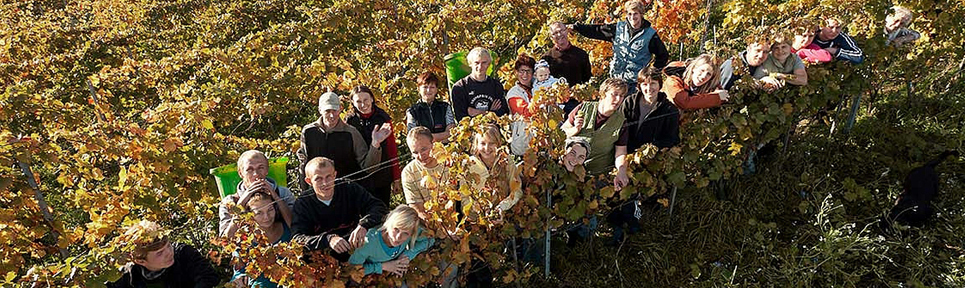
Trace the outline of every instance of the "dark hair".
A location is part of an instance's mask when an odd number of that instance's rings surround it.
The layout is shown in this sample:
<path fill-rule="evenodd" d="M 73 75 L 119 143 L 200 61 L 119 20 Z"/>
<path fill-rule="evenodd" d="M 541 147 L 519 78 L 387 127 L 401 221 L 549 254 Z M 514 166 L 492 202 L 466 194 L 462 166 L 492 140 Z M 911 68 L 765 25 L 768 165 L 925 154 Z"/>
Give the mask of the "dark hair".
<path fill-rule="evenodd" d="M 638 72 L 637 77 L 637 83 L 642 83 L 644 80 L 649 79 L 652 81 L 657 81 L 662 87 L 663 76 L 659 68 L 652 67 L 649 67 L 642 69 Z"/>
<path fill-rule="evenodd" d="M 370 88 L 364 85 L 359 85 L 352 89 L 350 95 L 354 95 L 358 93 L 368 93 L 373 100 L 374 103 L 375 98 L 374 94 Z"/>
<path fill-rule="evenodd" d="M 439 84 L 439 80 L 437 76 L 433 73 L 431 72 L 425 72 L 421 74 L 416 78 L 416 80 L 417 84 L 421 86 L 422 85 L 433 84 L 437 86 L 438 88 Z"/>
<path fill-rule="evenodd" d="M 514 70 L 518 70 L 519 68 L 523 66 L 527 66 L 531 68 L 532 69 L 534 69 L 536 63 L 535 59 L 525 54 L 520 54 L 517 58 L 514 65 Z"/>

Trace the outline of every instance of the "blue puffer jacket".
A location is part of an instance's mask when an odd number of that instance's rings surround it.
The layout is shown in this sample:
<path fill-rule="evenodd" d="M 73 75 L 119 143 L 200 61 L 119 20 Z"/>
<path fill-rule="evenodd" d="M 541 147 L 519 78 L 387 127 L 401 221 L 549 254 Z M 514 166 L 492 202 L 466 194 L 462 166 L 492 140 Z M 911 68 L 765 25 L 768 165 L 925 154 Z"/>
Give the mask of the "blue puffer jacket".
<path fill-rule="evenodd" d="M 649 48 L 650 41 L 656 33 L 656 30 L 651 27 L 647 26 L 644 31 L 632 37 L 630 34 L 632 29 L 626 21 L 621 21 L 616 23 L 616 29 L 613 41 L 613 49 L 614 55 L 611 61 L 611 66 L 610 73 L 611 77 L 618 77 L 626 80 L 631 87 L 635 87 L 637 73 L 649 64 L 653 56 Z"/>

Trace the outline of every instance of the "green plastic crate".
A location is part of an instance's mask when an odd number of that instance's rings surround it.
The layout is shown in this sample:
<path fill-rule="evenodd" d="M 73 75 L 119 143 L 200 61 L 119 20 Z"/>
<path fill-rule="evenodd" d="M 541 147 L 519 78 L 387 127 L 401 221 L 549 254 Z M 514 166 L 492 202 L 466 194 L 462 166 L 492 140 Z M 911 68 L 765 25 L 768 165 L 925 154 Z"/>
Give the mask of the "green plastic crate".
<path fill-rule="evenodd" d="M 222 198 L 229 195 L 235 194 L 238 184 L 242 181 L 237 171 L 237 164 L 231 164 L 215 168 L 209 170 L 210 174 L 214 176 L 218 187 L 219 193 Z M 277 158 L 269 159 L 269 166 L 268 177 L 275 180 L 276 184 L 282 187 L 287 187 L 287 170 L 286 166 L 289 160 L 286 156 Z"/>
<path fill-rule="evenodd" d="M 471 73 L 471 69 L 468 64 L 466 57 L 468 55 L 468 51 L 463 51 L 450 54 L 444 57 L 444 62 L 446 69 L 448 86 L 450 87 L 457 81 L 467 76 Z M 494 75 L 498 61 L 498 59 L 494 52 L 490 51 L 493 61 L 487 70 L 487 75 Z"/>

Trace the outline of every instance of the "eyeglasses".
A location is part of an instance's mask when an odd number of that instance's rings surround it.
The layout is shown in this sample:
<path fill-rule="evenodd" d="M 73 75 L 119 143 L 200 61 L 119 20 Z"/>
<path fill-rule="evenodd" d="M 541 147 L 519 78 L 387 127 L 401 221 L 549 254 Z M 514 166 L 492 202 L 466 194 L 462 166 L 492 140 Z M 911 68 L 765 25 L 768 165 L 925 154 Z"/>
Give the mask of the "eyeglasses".
<path fill-rule="evenodd" d="M 521 69 L 517 70 L 517 73 L 524 74 L 530 74 L 534 72 L 533 70 L 525 69 Z"/>

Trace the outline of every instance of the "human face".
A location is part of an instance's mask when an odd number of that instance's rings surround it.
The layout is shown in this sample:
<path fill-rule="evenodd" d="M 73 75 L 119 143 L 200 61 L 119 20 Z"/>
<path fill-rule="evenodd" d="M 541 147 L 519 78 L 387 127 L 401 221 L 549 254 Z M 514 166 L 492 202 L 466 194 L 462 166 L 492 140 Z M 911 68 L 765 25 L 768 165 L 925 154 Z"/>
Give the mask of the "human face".
<path fill-rule="evenodd" d="M 533 79 L 533 68 L 528 66 L 522 66 L 516 70 L 516 74 L 518 79 L 520 83 L 527 84 L 531 84 Z"/>
<path fill-rule="evenodd" d="M 323 125 L 326 129 L 330 129 L 336 126 L 340 121 L 339 115 L 339 111 L 334 109 L 325 110 L 322 114 L 322 119 Z"/>
<path fill-rule="evenodd" d="M 163 245 L 160 249 L 147 252 L 145 259 L 134 259 L 135 263 L 144 267 L 150 271 L 158 271 L 169 267 L 174 264 L 174 255 L 173 248 L 170 242 Z"/>
<path fill-rule="evenodd" d="M 644 104 L 650 104 L 655 103 L 660 89 L 660 83 L 656 80 L 650 79 L 646 79 L 638 85 L 638 89 L 644 92 L 645 97 L 641 98 L 641 102 L 647 102 Z"/>
<path fill-rule="evenodd" d="M 270 200 L 260 198 L 253 201 L 249 201 L 248 206 L 254 215 L 254 220 L 262 229 L 266 229 L 272 226 L 276 217 L 276 210 L 273 204 Z"/>
<path fill-rule="evenodd" d="M 796 34 L 794 40 L 793 45 L 792 45 L 794 50 L 800 50 L 810 45 L 813 41 L 814 34 L 812 31 L 808 31 L 801 34 Z"/>
<path fill-rule="evenodd" d="M 899 28 L 900 28 L 902 22 L 902 18 L 894 14 L 889 14 L 888 16 L 887 14 L 885 25 L 886 23 L 886 29 L 889 31 L 893 31 Z"/>
<path fill-rule="evenodd" d="M 486 79 L 486 73 L 492 61 L 492 59 L 487 55 L 482 55 L 476 58 L 479 59 L 469 59 L 469 64 L 471 68 L 471 76 L 475 79 L 480 81 Z"/>
<path fill-rule="evenodd" d="M 601 99 L 599 107 L 600 107 L 600 113 L 607 116 L 611 115 L 619 106 L 623 100 L 625 95 L 626 91 L 619 89 L 609 89 L 604 93 L 604 97 Z"/>
<path fill-rule="evenodd" d="M 497 142 L 487 137 L 483 136 L 483 134 L 478 134 L 475 138 L 476 155 L 483 160 L 488 161 L 495 159 L 496 153 L 498 146 L 499 146 Z"/>
<path fill-rule="evenodd" d="M 768 51 L 767 47 L 758 43 L 751 43 L 747 48 L 745 59 L 750 66 L 758 66 L 762 65 L 767 58 Z"/>
<path fill-rule="evenodd" d="M 823 41 L 830 41 L 834 39 L 839 35 L 842 30 L 842 28 L 838 22 L 830 19 L 826 21 L 826 25 L 821 28 L 819 36 Z"/>
<path fill-rule="evenodd" d="M 773 45 L 772 44 L 771 52 L 772 56 L 776 58 L 777 60 L 781 62 L 785 61 L 791 52 L 791 46 L 785 43 L 778 43 Z"/>
<path fill-rule="evenodd" d="M 563 163 L 567 171 L 572 172 L 575 167 L 581 165 L 585 162 L 587 155 L 587 151 L 585 147 L 579 144 L 577 144 L 569 147 L 563 157 Z"/>
<path fill-rule="evenodd" d="M 550 72 L 549 68 L 544 67 L 540 67 L 542 68 L 537 69 L 535 73 L 536 80 L 539 81 L 546 81 L 550 76 Z"/>
<path fill-rule="evenodd" d="M 633 29 L 638 29 L 642 27 L 643 23 L 643 14 L 634 10 L 628 10 L 627 13 L 627 20 Z"/>
<path fill-rule="evenodd" d="M 373 99 L 371 94 L 365 92 L 353 93 L 353 106 L 363 114 L 368 114 L 372 112 L 373 108 Z"/>
<path fill-rule="evenodd" d="M 337 173 L 332 165 L 327 167 L 318 167 L 312 171 L 306 171 L 306 173 L 311 174 L 306 176 L 306 180 L 314 189 L 316 196 L 322 199 L 331 199 L 334 194 L 334 186 Z M 313 173 L 308 173 L 309 172 L 315 172 Z"/>
<path fill-rule="evenodd" d="M 418 160 L 424 167 L 431 168 L 436 166 L 437 162 L 436 158 L 431 153 L 433 145 L 432 140 L 425 137 L 418 137 L 418 136 L 413 139 L 407 139 L 407 143 L 414 159 Z"/>
<path fill-rule="evenodd" d="M 412 235 L 412 231 L 408 229 L 404 229 L 399 227 L 392 227 L 384 231 L 388 234 L 389 246 L 396 247 L 401 245 L 408 241 Z"/>
<path fill-rule="evenodd" d="M 419 85 L 418 90 L 421 98 L 423 102 L 427 103 L 431 103 L 434 101 L 438 91 L 436 84 L 432 83 L 427 83 L 422 85 Z"/>
<path fill-rule="evenodd" d="M 248 187 L 252 185 L 257 181 L 263 180 L 267 177 L 269 166 L 268 161 L 261 157 L 251 157 L 243 162 L 243 166 L 238 168 L 239 174 L 242 179 L 244 186 Z"/>
<path fill-rule="evenodd" d="M 568 39 L 569 32 L 567 27 L 561 23 L 554 23 L 550 28 L 550 37 L 555 47 L 560 49 L 564 49 L 568 48 L 571 44 Z"/>
<path fill-rule="evenodd" d="M 704 63 L 696 66 L 691 80 L 694 86 L 697 87 L 701 86 L 707 83 L 712 77 L 714 72 L 711 65 Z"/>

